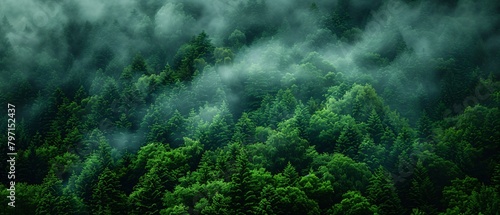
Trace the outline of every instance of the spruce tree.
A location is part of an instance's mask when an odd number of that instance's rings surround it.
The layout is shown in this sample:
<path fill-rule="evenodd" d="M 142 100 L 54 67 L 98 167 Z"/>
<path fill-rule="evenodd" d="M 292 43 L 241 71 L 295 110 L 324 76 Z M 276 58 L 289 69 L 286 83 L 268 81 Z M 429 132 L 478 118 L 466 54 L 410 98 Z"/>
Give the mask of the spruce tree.
<path fill-rule="evenodd" d="M 411 186 L 409 192 L 409 198 L 414 208 L 417 208 L 424 212 L 432 214 L 436 212 L 436 203 L 439 202 L 436 198 L 437 194 L 434 185 L 431 181 L 428 174 L 426 167 L 424 167 L 421 160 L 419 160 L 414 170 L 411 182 Z"/>
<path fill-rule="evenodd" d="M 256 197 L 252 190 L 251 179 L 251 174 L 249 168 L 249 161 L 245 149 L 241 148 L 237 157 L 236 158 L 236 170 L 232 177 L 231 197 L 232 197 L 233 208 L 235 209 L 235 214 L 248 214 L 255 210 L 256 201 Z"/>
<path fill-rule="evenodd" d="M 368 187 L 368 198 L 370 202 L 378 207 L 378 213 L 381 215 L 394 215 L 401 214 L 403 210 L 401 204 L 400 198 L 399 198 L 393 181 L 392 181 L 390 173 L 380 166 L 374 173 L 370 179 L 370 184 Z"/>
<path fill-rule="evenodd" d="M 124 192 L 120 190 L 121 188 L 119 179 L 115 172 L 111 171 L 108 167 L 100 174 L 97 185 L 93 190 L 91 208 L 92 214 L 125 214 L 127 210 L 126 209 L 126 197 Z"/>

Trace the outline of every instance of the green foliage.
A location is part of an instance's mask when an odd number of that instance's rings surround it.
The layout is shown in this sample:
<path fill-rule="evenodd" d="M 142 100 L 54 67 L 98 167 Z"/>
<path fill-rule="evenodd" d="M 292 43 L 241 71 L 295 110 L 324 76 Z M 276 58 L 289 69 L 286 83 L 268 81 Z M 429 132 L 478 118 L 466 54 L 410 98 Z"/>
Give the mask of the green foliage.
<path fill-rule="evenodd" d="M 411 201 L 412 205 L 423 211 L 427 213 L 435 213 L 436 208 L 434 207 L 437 202 L 436 195 L 437 195 L 435 186 L 431 181 L 428 174 L 426 166 L 425 168 L 420 160 L 418 162 L 414 170 L 409 193 L 409 197 Z"/>
<path fill-rule="evenodd" d="M 343 200 L 339 203 L 334 205 L 331 210 L 330 214 L 337 214 L 360 215 L 365 215 L 372 214 L 376 213 L 377 209 L 376 207 L 371 205 L 367 199 L 363 196 L 362 196 L 360 192 L 354 191 L 349 191 L 343 195 Z"/>
<path fill-rule="evenodd" d="M 84 202 L 72 192 L 64 192 L 63 187 L 61 180 L 57 179 L 53 172 L 49 172 L 42 185 L 40 196 L 38 197 L 35 214 L 85 214 L 86 208 Z"/>
<path fill-rule="evenodd" d="M 208 36 L 204 31 L 191 40 L 188 44 L 182 46 L 177 52 L 174 58 L 174 69 L 179 71 L 174 77 L 175 80 L 187 81 L 192 80 L 194 74 L 196 70 L 200 70 L 204 68 L 197 68 L 195 65 L 195 61 L 198 59 L 204 59 L 205 61 L 212 62 L 214 48 Z"/>
<path fill-rule="evenodd" d="M 499 56 L 494 44 L 498 35 L 498 14 L 494 13 L 499 3 L 495 1 L 403 1 L 318 1 L 314 2 L 253 0 L 220 2 L 184 1 L 167 2 L 153 0 L 132 4 L 109 2 L 96 5 L 71 2 L 37 1 L 37 14 L 28 7 L 20 10 L 8 1 L 1 11 L 6 13 L 0 23 L 0 100 L 16 106 L 14 134 L 0 134 L 0 142 L 16 143 L 16 209 L 0 207 L 0 214 L 167 214 L 495 214 L 500 210 L 500 87 L 495 70 Z M 1 176 L 0 193 L 6 206 L 10 179 Z M 8 147 L 1 147 L 0 160 L 9 160 Z M 15 114 L 0 116 L 4 123 Z M 2 165 L 2 171 L 10 172 L 9 165 Z M 57 12 L 62 7 L 71 17 Z M 101 13 L 110 8 L 117 9 L 112 13 Z M 102 14 L 89 19 L 88 15 Z"/>
<path fill-rule="evenodd" d="M 367 121 L 367 131 L 369 132 L 370 136 L 374 141 L 378 145 L 381 141 L 382 136 L 384 132 L 384 130 L 382 122 L 379 116 L 375 110 L 372 110 L 369 117 Z"/>
<path fill-rule="evenodd" d="M 334 199 L 334 192 L 332 182 L 325 178 L 325 173 L 321 179 L 317 177 L 314 173 L 309 173 L 308 175 L 302 176 L 298 182 L 299 186 L 298 187 L 305 192 L 308 197 L 318 203 L 318 205 L 322 212 L 328 210 L 333 203 Z"/>
<path fill-rule="evenodd" d="M 254 142 L 255 131 L 256 127 L 255 123 L 250 119 L 247 113 L 243 113 L 239 120 L 238 121 L 235 125 L 235 132 L 232 138 L 233 143 L 234 142 L 239 142 L 245 145 Z"/>
<path fill-rule="evenodd" d="M 134 57 L 134 58 L 131 65 L 130 65 L 132 73 L 137 74 L 137 73 L 142 74 L 148 74 L 148 67 L 142 55 L 138 54 Z"/>
<path fill-rule="evenodd" d="M 99 176 L 104 169 L 104 166 L 97 155 L 93 155 L 86 159 L 85 163 L 83 164 L 83 168 L 81 172 L 77 177 L 75 174 L 73 180 L 70 179 L 70 188 L 74 190 L 75 194 L 83 200 L 85 204 L 89 205 L 92 199 L 92 193 L 96 186 L 99 178 Z"/>
<path fill-rule="evenodd" d="M 162 199 L 164 191 L 164 187 L 159 175 L 160 174 L 156 168 L 151 169 L 151 170 L 141 177 L 137 185 L 135 186 L 134 190 L 130 195 L 128 199 L 128 203 L 131 208 L 130 214 L 159 214 L 162 207 Z"/>
<path fill-rule="evenodd" d="M 289 161 L 300 172 L 306 168 L 312 160 L 311 155 L 307 152 L 312 148 L 310 148 L 307 140 L 303 139 L 299 136 L 299 132 L 298 128 L 294 125 L 292 120 L 288 120 L 279 124 L 278 131 L 270 135 L 267 140 L 265 144 L 270 148 L 266 150 L 271 150 L 269 159 L 271 159 L 271 164 L 270 168 L 271 172 L 277 172 L 285 168 L 286 165 Z"/>
<path fill-rule="evenodd" d="M 228 38 L 228 41 L 233 50 L 237 50 L 247 43 L 246 42 L 246 37 L 244 33 L 237 29 L 235 29 L 230 35 Z"/>
<path fill-rule="evenodd" d="M 216 193 L 212 199 L 212 204 L 203 209 L 202 212 L 204 214 L 214 215 L 219 214 L 228 215 L 233 214 L 233 211 L 229 208 L 231 208 L 230 204 L 231 200 L 232 199 L 228 197 L 224 197 L 223 195 Z"/>
<path fill-rule="evenodd" d="M 354 84 L 351 89 L 344 93 L 341 98 L 336 98 L 335 94 L 331 94 L 327 99 L 327 108 L 337 113 L 348 114 L 355 118 L 358 121 L 367 121 L 373 110 L 381 114 L 384 110 L 382 99 L 378 96 L 375 90 L 372 86 L 368 85 L 361 86 L 363 85 Z"/>
<path fill-rule="evenodd" d="M 331 175 L 330 179 L 333 185 L 333 189 L 335 192 L 335 197 L 337 201 L 340 200 L 342 195 L 348 191 L 356 190 L 360 191 L 364 193 L 369 183 L 369 179 L 371 174 L 367 165 L 363 163 L 358 163 L 346 156 L 338 153 L 332 154 L 334 155 L 329 155 L 325 161 L 318 168 L 318 174 L 326 175 Z"/>
<path fill-rule="evenodd" d="M 212 119 L 212 121 L 206 130 L 202 132 L 200 139 L 201 143 L 208 149 L 214 149 L 228 144 L 231 139 L 233 129 L 233 125 L 232 116 L 224 102 L 221 108 L 220 112 L 215 115 Z"/>
<path fill-rule="evenodd" d="M 467 176 L 463 179 L 456 179 L 452 180 L 452 185 L 448 186 L 443 189 L 443 199 L 445 202 L 445 204 L 449 210 L 455 208 L 464 213 L 468 207 L 468 200 L 473 191 L 479 190 L 480 184 L 477 179 Z"/>
<path fill-rule="evenodd" d="M 372 139 L 370 138 L 365 138 L 359 146 L 358 154 L 357 156 L 358 160 L 363 162 L 367 164 L 372 170 L 376 169 L 379 165 L 386 163 L 385 158 L 386 160 L 385 154 L 386 156 L 387 152 L 384 146 L 380 145 L 376 145 Z"/>
<path fill-rule="evenodd" d="M 98 182 L 96 186 L 93 191 L 92 198 L 92 202 L 91 206 L 92 214 L 123 214 L 127 212 L 126 197 L 125 193 L 122 191 L 120 189 L 119 179 L 117 175 L 108 168 L 106 168 L 101 174 L 98 179 Z"/>
<path fill-rule="evenodd" d="M 15 197 L 16 197 L 15 202 L 15 207 L 11 207 L 7 206 L 10 201 L 9 197 L 4 199 L 0 202 L 5 205 L 1 210 L 0 208 L 0 214 L 36 214 L 37 206 L 42 199 L 40 197 L 47 197 L 42 195 L 42 185 L 29 185 L 25 183 L 16 183 L 15 192 L 16 192 Z M 0 186 L 1 190 L 0 194 L 6 197 L 10 195 L 9 189 L 2 184 Z"/>
<path fill-rule="evenodd" d="M 423 139 L 425 141 L 431 141 L 433 133 L 432 132 L 432 124 L 431 120 L 427 114 L 428 113 L 424 112 L 419 120 L 418 119 L 417 126 L 417 130 L 419 137 Z"/>
<path fill-rule="evenodd" d="M 252 185 L 251 174 L 249 170 L 249 162 L 246 153 L 242 148 L 236 158 L 235 167 L 235 172 L 231 179 L 232 184 L 230 193 L 232 197 L 232 204 L 231 204 L 235 214 L 244 214 L 251 213 L 254 209 L 256 202 L 256 198 L 254 192 L 253 194 Z"/>
<path fill-rule="evenodd" d="M 379 166 L 374 173 L 370 179 L 370 183 L 368 187 L 368 199 L 370 203 L 377 206 L 378 210 L 378 214 L 388 214 L 386 215 L 395 214 L 401 214 L 403 210 L 400 199 L 398 196 L 397 191 L 391 176 L 390 173 L 381 166 Z"/>
<path fill-rule="evenodd" d="M 260 206 L 264 206 L 260 211 L 271 211 L 275 214 L 306 214 L 308 215 L 319 214 L 319 208 L 316 202 L 308 198 L 306 194 L 298 188 L 289 186 L 285 187 L 276 188 L 266 187 L 270 190 L 263 191 L 264 193 L 262 197 L 269 200 L 271 207 L 265 206 L 265 202 L 261 202 Z"/>
<path fill-rule="evenodd" d="M 182 146 L 183 140 L 182 136 L 185 132 L 186 120 L 177 109 L 172 116 L 166 121 L 161 121 L 154 124 L 150 126 L 150 130 L 147 137 L 148 142 L 159 142 L 168 144 L 174 147 Z"/>
<path fill-rule="evenodd" d="M 316 144 L 316 147 L 319 152 L 333 152 L 335 145 L 335 141 L 340 135 L 341 130 L 340 121 L 340 117 L 333 112 L 329 110 L 324 109 L 318 111 L 313 115 L 311 117 L 307 131 L 309 142 Z"/>
<path fill-rule="evenodd" d="M 232 61 L 234 57 L 234 55 L 232 51 L 230 49 L 226 48 L 215 48 L 214 52 L 214 56 L 216 65 L 229 65 Z"/>
<path fill-rule="evenodd" d="M 349 121 L 350 119 L 348 118 L 344 120 L 346 124 L 343 128 L 338 138 L 337 143 L 335 148 L 335 152 L 338 152 L 352 158 L 356 158 L 357 153 L 362 140 L 362 135 L 360 130 L 357 125 L 353 122 L 354 120 Z"/>

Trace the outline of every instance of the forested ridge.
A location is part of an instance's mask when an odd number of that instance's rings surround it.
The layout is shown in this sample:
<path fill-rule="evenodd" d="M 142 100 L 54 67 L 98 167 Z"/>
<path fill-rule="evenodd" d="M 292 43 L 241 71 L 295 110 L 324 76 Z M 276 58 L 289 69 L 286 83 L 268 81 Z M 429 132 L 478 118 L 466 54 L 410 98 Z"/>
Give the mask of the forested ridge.
<path fill-rule="evenodd" d="M 216 1 L 186 0 L 100 1 L 6 0 L 0 8 L 0 105 L 15 104 L 15 141 L 16 146 L 15 183 L 15 208 L 9 206 L 9 159 L 7 142 L 11 141 L 6 132 L 0 132 L 1 185 L 0 214 L 293 214 L 414 214 L 475 214 L 494 215 L 500 212 L 500 3 L 496 1 L 361 0 L 311 1 L 260 0 Z M 4 113 L 0 118 L 3 123 L 14 116 Z"/>

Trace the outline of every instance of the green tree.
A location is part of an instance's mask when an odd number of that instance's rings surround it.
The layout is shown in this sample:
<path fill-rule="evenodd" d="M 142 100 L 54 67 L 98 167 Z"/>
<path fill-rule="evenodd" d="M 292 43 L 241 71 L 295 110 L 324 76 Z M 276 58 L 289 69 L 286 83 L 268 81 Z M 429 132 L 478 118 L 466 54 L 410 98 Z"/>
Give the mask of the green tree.
<path fill-rule="evenodd" d="M 275 213 L 273 212 L 271 204 L 266 198 L 262 198 L 264 199 L 261 199 L 257 208 L 256 211 L 257 214 L 267 215 L 271 215 Z"/>
<path fill-rule="evenodd" d="M 125 192 L 121 191 L 120 182 L 118 177 L 115 172 L 111 171 L 109 168 L 105 168 L 103 172 L 99 175 L 97 184 L 93 191 L 92 195 L 91 208 L 92 214 L 123 214 L 127 212 L 126 197 Z"/>
<path fill-rule="evenodd" d="M 235 132 L 232 139 L 233 142 L 239 142 L 245 145 L 252 143 L 254 141 L 253 139 L 255 135 L 255 131 L 256 127 L 255 123 L 251 120 L 246 112 L 242 114 L 242 115 L 238 121 L 235 125 Z"/>
<path fill-rule="evenodd" d="M 306 131 L 308 138 L 312 144 L 314 144 L 318 152 L 333 152 L 335 147 L 335 143 L 339 136 L 341 131 L 341 126 L 339 125 L 340 117 L 335 113 L 327 109 L 323 109 L 318 111 L 311 116 L 308 127 Z"/>
<path fill-rule="evenodd" d="M 365 137 L 361 144 L 360 143 L 359 148 L 357 156 L 358 160 L 365 163 L 373 170 L 377 168 L 379 166 L 385 163 L 385 156 L 387 153 L 385 147 L 381 145 L 376 145 L 372 139 L 371 138 L 367 138 Z"/>
<path fill-rule="evenodd" d="M 230 65 L 234 57 L 234 55 L 230 48 L 222 48 L 218 47 L 220 48 L 215 48 L 214 53 L 214 55 L 216 66 L 223 65 Z"/>
<path fill-rule="evenodd" d="M 327 155 L 324 157 L 324 161 L 316 161 L 312 164 L 320 165 L 318 167 L 318 174 L 326 175 L 333 185 L 333 189 L 335 192 L 335 201 L 340 200 L 343 194 L 349 191 L 356 190 L 364 193 L 369 184 L 369 180 L 371 176 L 371 173 L 368 167 L 365 163 L 359 163 L 348 157 L 338 153 L 331 155 Z"/>
<path fill-rule="evenodd" d="M 227 107 L 226 103 L 223 103 L 219 112 L 213 117 L 212 121 L 207 130 L 203 131 L 200 138 L 200 142 L 204 145 L 206 149 L 214 149 L 228 144 L 231 139 L 233 132 L 233 124 L 232 115 L 229 111 Z"/>
<path fill-rule="evenodd" d="M 271 172 L 278 172 L 285 168 L 288 162 L 289 162 L 300 172 L 307 167 L 312 160 L 309 151 L 312 150 L 309 146 L 308 140 L 302 139 L 299 135 L 299 130 L 296 126 L 292 119 L 291 119 L 279 124 L 278 131 L 270 135 L 267 140 L 266 145 L 271 148 L 267 150 L 272 150 L 269 159 L 271 159 Z"/>
<path fill-rule="evenodd" d="M 128 199 L 128 203 L 131 208 L 130 214 L 159 214 L 163 206 L 162 199 L 165 189 L 156 168 L 153 168 L 140 178 L 139 183 L 135 186 L 134 190 L 130 195 Z"/>
<path fill-rule="evenodd" d="M 236 51 L 246 44 L 246 37 L 244 33 L 237 29 L 235 29 L 230 35 L 228 38 L 228 40 L 229 44 L 234 51 Z"/>
<path fill-rule="evenodd" d="M 424 112 L 420 118 L 417 123 L 417 130 L 419 137 L 425 141 L 431 141 L 432 139 L 432 122 L 426 112 Z"/>
<path fill-rule="evenodd" d="M 462 179 L 453 179 L 451 185 L 444 187 L 443 191 L 443 197 L 442 199 L 444 204 L 447 208 L 447 211 L 452 210 L 458 210 L 457 213 L 465 213 L 469 205 L 469 198 L 473 191 L 478 191 L 481 185 L 479 181 L 475 178 L 467 176 Z"/>
<path fill-rule="evenodd" d="M 202 214 L 213 215 L 228 215 L 233 214 L 232 207 L 230 203 L 231 202 L 231 198 L 218 193 L 216 193 L 212 198 L 212 204 L 206 207 L 202 210 Z"/>
<path fill-rule="evenodd" d="M 156 122 L 150 126 L 150 130 L 147 136 L 147 142 L 159 142 L 169 144 L 173 147 L 177 147 L 182 146 L 183 142 L 183 138 L 185 133 L 185 128 L 187 121 L 178 110 L 175 110 L 172 116 L 166 121 L 160 121 Z"/>
<path fill-rule="evenodd" d="M 182 81 L 187 81 L 191 80 L 195 73 L 198 68 L 195 67 L 195 60 L 199 59 L 203 59 L 209 62 L 213 62 L 213 53 L 214 47 L 211 42 L 208 36 L 204 31 L 191 40 L 190 42 L 182 46 L 177 52 L 174 58 L 174 68 L 177 72 L 177 77 Z"/>
<path fill-rule="evenodd" d="M 497 163 L 495 166 L 491 179 L 492 186 L 499 192 L 500 192 L 500 164 Z"/>
<path fill-rule="evenodd" d="M 323 174 L 323 176 L 320 180 L 312 171 L 308 175 L 302 176 L 298 182 L 298 187 L 305 192 L 308 197 L 316 202 L 323 213 L 330 209 L 332 204 L 334 203 L 334 193 L 333 186 L 330 180 L 329 180 L 324 176 L 329 174 Z"/>
<path fill-rule="evenodd" d="M 266 117 L 268 125 L 274 127 L 284 120 L 292 118 L 294 115 L 295 108 L 296 108 L 298 103 L 291 90 L 287 89 L 285 90 L 280 90 L 276 96 L 275 100 L 264 110 L 264 117 Z"/>
<path fill-rule="evenodd" d="M 377 210 L 376 206 L 371 205 L 369 201 L 358 191 L 349 191 L 342 196 L 343 198 L 341 202 L 333 206 L 329 214 L 336 214 L 357 215 L 361 215 L 376 214 Z"/>
<path fill-rule="evenodd" d="M 90 205 L 92 198 L 92 193 L 96 186 L 97 185 L 99 176 L 104 168 L 102 163 L 97 155 L 92 155 L 87 158 L 83 165 L 83 169 L 79 175 L 73 174 L 73 178 L 71 178 L 69 184 L 70 189 L 74 189 L 75 194 L 83 200 L 86 205 Z"/>
<path fill-rule="evenodd" d="M 283 176 L 287 179 L 287 183 L 286 184 L 291 186 L 295 186 L 298 181 L 299 177 L 299 176 L 296 170 L 291 164 L 289 161 L 287 165 L 284 169 L 283 172 Z"/>
<path fill-rule="evenodd" d="M 378 206 L 378 213 L 382 215 L 401 214 L 403 210 L 400 199 L 398 196 L 396 188 L 389 172 L 380 166 L 374 173 L 370 179 L 370 184 L 367 189 L 368 193 L 368 197 L 367 197 L 371 204 Z"/>
<path fill-rule="evenodd" d="M 430 179 L 426 167 L 424 167 L 421 160 L 419 160 L 414 170 L 411 182 L 411 186 L 409 192 L 409 198 L 411 202 L 411 205 L 420 210 L 424 212 L 432 214 L 436 212 L 436 203 L 439 201 L 436 198 L 437 194 L 434 185 Z"/>
<path fill-rule="evenodd" d="M 65 192 L 62 183 L 62 181 L 57 178 L 53 172 L 49 172 L 49 173 L 45 178 L 43 182 L 38 203 L 36 207 L 36 214 L 85 214 L 87 210 L 81 199 L 74 194 L 70 192 Z"/>
<path fill-rule="evenodd" d="M 264 193 L 262 197 L 268 199 L 271 204 L 274 214 L 288 214 L 295 215 L 304 214 L 311 215 L 320 213 L 317 203 L 307 197 L 305 193 L 296 187 L 286 186 L 288 187 L 273 188 L 267 187 L 268 191 L 263 191 Z M 266 209 L 266 211 L 272 211 L 267 209 Z"/>
<path fill-rule="evenodd" d="M 236 158 L 235 168 L 235 172 L 232 177 L 232 186 L 231 190 L 232 204 L 231 204 L 235 214 L 246 214 L 250 213 L 255 210 L 256 201 L 256 197 L 252 189 L 251 178 L 251 174 L 249 168 L 249 161 L 245 149 L 241 148 L 237 157 Z"/>
<path fill-rule="evenodd" d="M 497 214 L 500 210 L 500 198 L 498 192 L 492 187 L 483 185 L 478 191 L 473 191 L 469 199 L 470 204 L 468 206 L 468 213 L 473 214 Z"/>
<path fill-rule="evenodd" d="M 384 130 L 383 125 L 377 112 L 373 109 L 367 121 L 367 130 L 373 139 L 376 144 L 380 144 L 381 142 L 382 135 L 384 134 Z"/>
<path fill-rule="evenodd" d="M 133 60 L 131 65 L 130 65 L 132 73 L 135 75 L 136 74 L 141 74 L 139 75 L 145 74 L 149 74 L 148 67 L 144 59 L 141 54 L 136 54 Z"/>
<path fill-rule="evenodd" d="M 342 130 L 337 142 L 335 149 L 335 152 L 338 152 L 343 154 L 354 159 L 357 159 L 358 149 L 359 151 L 359 145 L 361 144 L 362 140 L 362 135 L 360 130 L 356 124 L 352 121 L 347 121 L 346 124 Z"/>
<path fill-rule="evenodd" d="M 6 198 L 0 202 L 5 206 L 0 209 L 0 214 L 36 214 L 37 207 L 40 201 L 46 199 L 41 199 L 48 197 L 42 193 L 43 186 L 40 185 L 28 184 L 21 182 L 16 182 L 15 187 L 15 200 L 14 207 L 7 206 L 11 199 Z M 6 187 L 2 184 L 0 188 L 1 189 L 0 194 L 5 197 L 10 196 L 10 191 L 7 189 L 11 186 Z"/>

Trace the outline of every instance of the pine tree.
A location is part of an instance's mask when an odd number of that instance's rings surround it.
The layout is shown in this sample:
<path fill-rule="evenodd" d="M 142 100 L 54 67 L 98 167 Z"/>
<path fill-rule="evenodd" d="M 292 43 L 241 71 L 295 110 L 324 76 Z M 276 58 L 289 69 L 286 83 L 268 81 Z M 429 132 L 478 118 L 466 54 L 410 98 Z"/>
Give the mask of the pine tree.
<path fill-rule="evenodd" d="M 232 209 L 234 206 L 230 204 L 231 200 L 231 198 L 225 196 L 219 193 L 216 193 L 212 198 L 211 205 L 208 206 L 204 208 L 203 207 L 202 214 L 213 215 L 228 215 L 237 214 L 232 211 Z"/>
<path fill-rule="evenodd" d="M 443 192 L 442 190 L 443 195 L 442 199 L 445 207 L 447 207 L 447 210 L 453 210 L 457 213 L 465 213 L 470 204 L 470 200 L 469 199 L 472 193 L 479 191 L 481 184 L 477 179 L 467 176 L 463 179 L 455 179 L 451 181 L 451 185 L 444 187 Z"/>
<path fill-rule="evenodd" d="M 297 126 L 299 130 L 299 136 L 304 139 L 307 138 L 307 134 L 306 131 L 309 125 L 311 115 L 308 110 L 306 105 L 299 101 L 299 103 L 295 109 L 294 116 Z"/>
<path fill-rule="evenodd" d="M 207 130 L 202 133 L 200 138 L 200 142 L 205 145 L 205 149 L 214 149 L 228 144 L 231 138 L 233 131 L 232 125 L 233 127 L 232 115 L 227 108 L 227 105 L 223 102 L 220 112 L 216 114 L 213 118 L 212 122 Z"/>
<path fill-rule="evenodd" d="M 42 187 L 41 196 L 37 198 L 39 198 L 36 210 L 36 214 L 61 214 L 65 215 L 76 214 L 84 214 L 87 212 L 85 206 L 80 198 L 79 198 L 73 193 L 65 191 L 62 184 L 62 181 L 56 177 L 56 175 L 51 171 L 46 177 L 43 182 Z"/>
<path fill-rule="evenodd" d="M 358 160 L 367 164 L 370 168 L 370 169 L 375 170 L 377 167 L 385 162 L 385 156 L 386 152 L 385 148 L 381 145 L 376 145 L 373 140 L 369 137 L 365 137 L 365 138 L 359 146 L 358 156 Z"/>
<path fill-rule="evenodd" d="M 235 125 L 236 126 L 235 130 L 235 134 L 233 136 L 232 140 L 235 142 L 239 142 L 243 144 L 244 145 L 252 143 L 254 138 L 256 125 L 255 124 L 249 117 L 247 113 L 246 112 L 242 114 L 242 115 L 238 121 Z"/>
<path fill-rule="evenodd" d="M 325 172 L 321 172 L 323 179 L 318 178 L 314 172 L 311 170 L 307 175 L 301 177 L 300 181 L 298 183 L 300 189 L 305 192 L 308 197 L 316 202 L 321 210 L 324 212 L 328 210 L 334 202 L 334 192 L 332 182 L 327 178 L 330 173 Z"/>
<path fill-rule="evenodd" d="M 384 129 L 381 121 L 379 116 L 375 110 L 373 108 L 367 122 L 367 129 L 370 135 L 373 139 L 375 143 L 376 144 L 377 144 L 381 143 L 381 139 L 383 134 L 384 134 Z"/>
<path fill-rule="evenodd" d="M 427 169 L 423 165 L 421 160 L 419 160 L 414 170 L 411 182 L 411 186 L 409 192 L 409 198 L 413 206 L 429 214 L 432 214 L 436 212 L 435 204 L 439 201 L 436 198 L 437 194 L 434 185 L 431 181 L 427 172 Z"/>
<path fill-rule="evenodd" d="M 425 141 L 431 141 L 432 139 L 432 124 L 431 120 L 425 111 L 420 118 L 417 123 L 417 128 L 418 134 L 421 139 Z"/>
<path fill-rule="evenodd" d="M 244 149 L 240 148 L 239 154 L 236 158 L 236 170 L 232 177 L 232 183 L 231 194 L 233 206 L 235 210 L 235 214 L 248 214 L 255 210 L 254 208 L 256 204 L 256 199 L 255 195 L 252 190 L 251 179 L 251 174 L 248 166 L 249 162 L 247 155 Z"/>
<path fill-rule="evenodd" d="M 149 74 L 148 72 L 148 68 L 146 63 L 142 55 L 138 54 L 134 57 L 132 64 L 131 65 L 131 69 L 134 74 Z"/>
<path fill-rule="evenodd" d="M 216 172 L 213 168 L 213 162 L 211 162 L 209 155 L 205 152 L 203 154 L 198 166 L 198 169 L 193 174 L 199 176 L 196 178 L 199 183 L 204 184 L 210 181 L 211 180 L 215 179 Z"/>
<path fill-rule="evenodd" d="M 129 212 L 132 214 L 143 214 L 150 215 L 159 214 L 163 206 L 162 200 L 164 192 L 164 187 L 158 174 L 154 168 L 147 173 L 141 177 L 139 182 L 134 189 L 134 190 L 130 195 L 128 201 L 130 206 L 132 210 Z"/>
<path fill-rule="evenodd" d="M 288 162 L 288 163 L 284 170 L 283 171 L 283 175 L 287 180 L 287 184 L 290 186 L 296 186 L 294 185 L 298 182 L 299 176 L 297 172 L 293 166 L 292 166 L 290 162 Z"/>
<path fill-rule="evenodd" d="M 370 202 L 378 207 L 378 214 L 383 215 L 402 214 L 403 209 L 395 187 L 389 172 L 385 170 L 381 165 L 374 173 L 370 180 L 370 184 L 368 188 L 368 198 Z"/>
<path fill-rule="evenodd" d="M 491 183 L 494 188 L 500 193 L 500 164 L 498 163 L 497 163 L 494 168 L 493 174 L 491 178 Z"/>
<path fill-rule="evenodd" d="M 178 71 L 178 76 L 181 81 L 187 81 L 191 80 L 195 74 L 197 68 L 195 66 L 195 60 L 199 59 L 203 59 L 211 64 L 213 61 L 213 55 L 214 47 L 211 42 L 208 36 L 204 31 L 191 40 L 190 42 L 182 46 L 177 52 L 174 58 L 174 70 Z"/>
<path fill-rule="evenodd" d="M 120 190 L 120 185 L 117 174 L 108 168 L 106 168 L 101 174 L 98 179 L 97 186 L 94 188 L 92 196 L 92 205 L 91 203 L 92 214 L 126 214 L 126 197 L 124 192 Z"/>
<path fill-rule="evenodd" d="M 483 185 L 478 191 L 473 191 L 468 201 L 470 204 L 467 205 L 467 214 L 498 214 L 500 210 L 500 196 L 493 187 Z"/>
<path fill-rule="evenodd" d="M 173 147 L 177 147 L 182 145 L 183 141 L 183 136 L 185 132 L 186 121 L 182 115 L 178 110 L 175 110 L 175 111 L 172 117 L 168 120 L 166 128 L 165 128 L 169 134 L 168 137 L 168 143 L 170 143 Z"/>
<path fill-rule="evenodd" d="M 83 168 L 81 172 L 78 176 L 74 175 L 76 180 L 75 179 L 74 184 L 70 184 L 70 188 L 74 188 L 74 193 L 78 196 L 83 200 L 86 205 L 90 204 L 92 197 L 92 193 L 96 186 L 98 181 L 99 176 L 103 169 L 104 169 L 102 164 L 97 155 L 92 155 L 84 162 Z"/>
<path fill-rule="evenodd" d="M 377 210 L 375 206 L 371 205 L 367 199 L 358 191 L 349 191 L 342 196 L 343 198 L 341 202 L 333 206 L 329 214 L 335 214 L 356 215 L 361 215 L 376 214 Z"/>
<path fill-rule="evenodd" d="M 61 196 L 63 192 L 62 187 L 62 181 L 57 178 L 55 174 L 51 171 L 44 179 L 42 186 L 42 190 L 44 191 L 40 197 L 36 210 L 36 214 L 55 214 L 61 211 L 56 211 L 58 200 L 57 198 Z"/>
<path fill-rule="evenodd" d="M 358 150 L 362 140 L 362 137 L 360 132 L 356 125 L 351 124 L 347 124 L 344 128 L 341 133 L 340 137 L 338 139 L 336 147 L 336 152 L 342 153 L 343 154 L 351 158 L 355 159 L 357 155 Z"/>
<path fill-rule="evenodd" d="M 271 203 L 265 198 L 264 198 L 262 199 L 261 199 L 258 206 L 256 210 L 256 213 L 262 215 L 271 215 L 275 214 L 273 212 Z"/>

